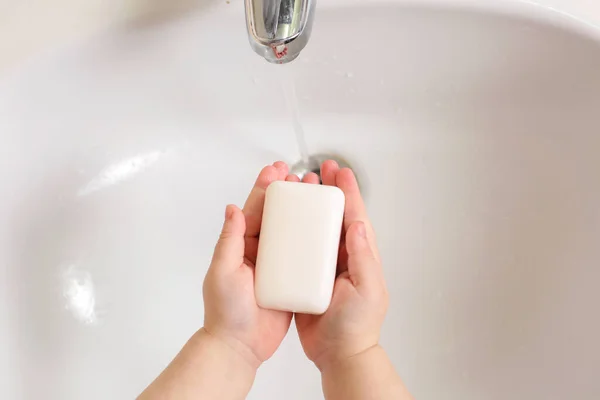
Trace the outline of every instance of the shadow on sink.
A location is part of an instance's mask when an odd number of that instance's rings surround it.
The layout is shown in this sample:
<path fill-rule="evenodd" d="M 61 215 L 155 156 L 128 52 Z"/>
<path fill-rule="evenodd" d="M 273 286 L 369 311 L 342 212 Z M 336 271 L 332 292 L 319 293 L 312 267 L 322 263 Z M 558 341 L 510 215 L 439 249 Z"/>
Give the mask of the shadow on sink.
<path fill-rule="evenodd" d="M 175 19 L 183 17 L 187 14 L 198 11 L 220 2 L 230 4 L 229 0 L 171 0 L 167 1 L 161 0 L 127 0 L 124 6 L 132 16 L 128 19 L 127 28 L 137 29 L 141 28 L 145 29 L 157 25 L 163 24 Z M 243 4 L 237 4 L 233 6 L 243 7 Z"/>

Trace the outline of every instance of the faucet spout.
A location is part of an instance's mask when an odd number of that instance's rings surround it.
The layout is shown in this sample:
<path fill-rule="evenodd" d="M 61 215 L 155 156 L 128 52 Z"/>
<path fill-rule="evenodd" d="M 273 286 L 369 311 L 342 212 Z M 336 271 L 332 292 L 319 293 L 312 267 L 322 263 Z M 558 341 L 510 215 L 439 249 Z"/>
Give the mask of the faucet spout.
<path fill-rule="evenodd" d="M 254 51 L 271 63 L 283 64 L 295 60 L 307 44 L 311 32 L 316 0 L 245 0 L 246 18 L 248 33 L 250 44 Z"/>

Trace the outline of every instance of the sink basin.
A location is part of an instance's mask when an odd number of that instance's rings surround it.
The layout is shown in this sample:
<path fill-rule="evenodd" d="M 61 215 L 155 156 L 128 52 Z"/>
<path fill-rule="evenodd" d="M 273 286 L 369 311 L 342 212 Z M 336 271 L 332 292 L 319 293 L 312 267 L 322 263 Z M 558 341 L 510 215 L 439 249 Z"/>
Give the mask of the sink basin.
<path fill-rule="evenodd" d="M 299 158 L 281 82 L 294 81 L 309 151 L 340 153 L 358 172 L 379 239 L 392 301 L 381 342 L 417 399 L 600 399 L 600 313 L 600 270 L 600 31 L 585 20 L 527 2 L 485 1 L 477 5 L 398 1 L 319 6 L 312 39 L 297 61 L 285 66 L 269 65 L 254 54 L 247 43 L 241 4 L 215 5 L 161 24 L 119 26 L 19 68 L 0 81 L 0 197 L 0 397 L 4 399 L 132 399 L 160 372 L 203 321 L 201 288 L 226 203 L 242 204 L 259 168 L 278 159 L 294 162 Z M 249 399 L 322 399 L 318 371 L 305 359 L 293 326 L 279 351 L 260 370 Z"/>

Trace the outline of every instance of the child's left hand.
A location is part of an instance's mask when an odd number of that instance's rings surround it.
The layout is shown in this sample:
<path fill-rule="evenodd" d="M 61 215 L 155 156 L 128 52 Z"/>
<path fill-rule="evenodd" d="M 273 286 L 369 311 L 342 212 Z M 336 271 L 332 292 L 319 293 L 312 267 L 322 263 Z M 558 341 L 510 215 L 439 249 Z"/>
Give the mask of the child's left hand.
<path fill-rule="evenodd" d="M 282 162 L 277 162 L 271 166 L 265 167 L 259 175 L 242 211 L 235 206 L 229 205 L 226 210 L 226 217 L 220 238 L 215 249 L 212 261 L 204 282 L 203 290 L 205 313 L 204 330 L 209 334 L 221 340 L 245 358 L 253 368 L 258 368 L 262 362 L 270 358 L 279 346 L 288 331 L 293 313 L 262 309 L 257 305 L 254 292 L 254 277 L 259 235 L 262 220 L 262 216 L 266 187 L 274 181 L 287 179 L 288 166 Z"/>

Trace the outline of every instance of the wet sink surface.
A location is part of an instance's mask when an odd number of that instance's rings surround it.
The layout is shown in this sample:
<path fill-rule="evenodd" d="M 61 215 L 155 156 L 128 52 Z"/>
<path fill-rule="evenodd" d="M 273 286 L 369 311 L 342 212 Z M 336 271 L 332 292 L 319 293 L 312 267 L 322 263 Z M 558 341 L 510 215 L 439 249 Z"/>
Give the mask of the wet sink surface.
<path fill-rule="evenodd" d="M 293 163 L 298 157 L 278 75 L 294 79 L 310 151 L 342 153 L 358 171 L 378 234 L 392 301 L 382 340 L 402 377 L 418 399 L 595 399 L 599 397 L 600 319 L 595 309 L 600 297 L 595 288 L 600 280 L 600 156 L 600 35 L 556 14 L 523 7 L 512 13 L 414 6 L 374 5 L 320 9 L 312 40 L 298 61 L 284 67 L 265 64 L 249 50 L 240 12 L 205 11 L 164 25 L 112 31 L 78 48 L 53 56 L 0 84 L 0 133 L 3 143 L 0 195 L 0 299 L 0 352 L 7 355 L 0 366 L 1 398 L 89 399 L 132 398 L 166 365 L 184 342 L 202 323 L 201 287 L 226 203 L 242 203 L 260 167 L 279 158 Z M 293 327 L 277 355 L 262 367 L 249 399 L 321 399 L 319 374 L 303 355 Z M 226 32 L 215 41 L 214 31 Z"/>

